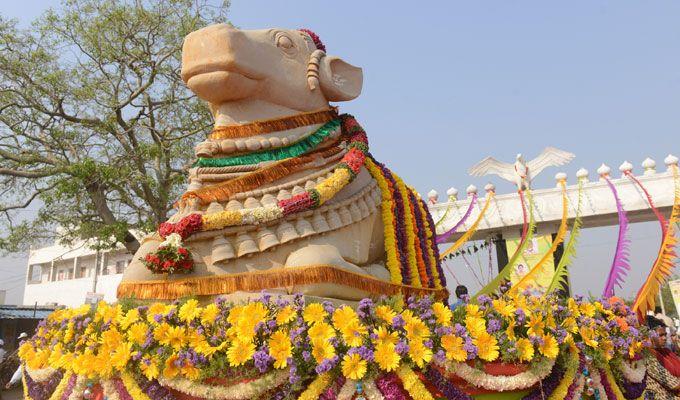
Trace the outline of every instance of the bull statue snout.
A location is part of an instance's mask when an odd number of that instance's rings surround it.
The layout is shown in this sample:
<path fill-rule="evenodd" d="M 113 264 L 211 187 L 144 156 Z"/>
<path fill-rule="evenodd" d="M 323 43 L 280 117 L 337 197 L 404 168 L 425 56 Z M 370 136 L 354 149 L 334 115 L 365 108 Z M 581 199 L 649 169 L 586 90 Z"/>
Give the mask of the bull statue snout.
<path fill-rule="evenodd" d="M 281 29 L 251 30 L 239 30 L 227 24 L 215 24 L 191 33 L 185 38 L 182 57 L 182 78 L 191 90 L 200 98 L 210 103 L 214 111 L 226 103 L 245 103 L 259 102 L 265 105 L 282 107 L 297 111 L 309 111 L 326 107 L 329 101 L 347 101 L 356 98 L 361 92 L 363 77 L 362 70 L 337 57 L 328 55 L 315 44 L 311 36 L 303 31 Z"/>

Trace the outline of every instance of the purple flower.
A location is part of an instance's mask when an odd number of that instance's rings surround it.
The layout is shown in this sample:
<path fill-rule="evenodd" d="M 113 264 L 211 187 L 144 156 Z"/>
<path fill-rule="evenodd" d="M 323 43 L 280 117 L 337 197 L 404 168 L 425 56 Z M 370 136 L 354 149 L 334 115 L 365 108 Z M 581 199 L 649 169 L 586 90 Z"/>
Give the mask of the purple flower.
<path fill-rule="evenodd" d="M 491 319 L 488 321 L 487 332 L 489 333 L 493 333 L 501 329 L 501 324 L 499 320 L 495 319 Z"/>
<path fill-rule="evenodd" d="M 253 358 L 255 366 L 259 371 L 260 373 L 264 373 L 268 370 L 270 363 L 272 359 L 265 347 L 265 349 L 258 350 L 258 351 L 254 353 Z"/>
<path fill-rule="evenodd" d="M 392 323 L 393 328 L 398 329 L 398 328 L 402 328 L 404 326 L 405 322 L 402 316 L 400 315 L 398 315 L 393 318 Z"/>
<path fill-rule="evenodd" d="M 402 355 L 408 353 L 408 352 L 410 348 L 406 342 L 401 340 L 396 344 L 395 349 L 395 350 L 398 354 Z"/>

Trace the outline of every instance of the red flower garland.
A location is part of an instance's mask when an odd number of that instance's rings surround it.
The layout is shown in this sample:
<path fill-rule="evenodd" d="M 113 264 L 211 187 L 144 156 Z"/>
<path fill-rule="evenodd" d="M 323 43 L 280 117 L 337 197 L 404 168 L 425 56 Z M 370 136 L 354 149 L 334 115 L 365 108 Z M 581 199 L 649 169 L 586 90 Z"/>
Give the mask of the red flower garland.
<path fill-rule="evenodd" d="M 157 274 L 165 273 L 169 274 L 180 273 L 188 273 L 192 272 L 194 268 L 194 264 L 190 254 L 186 248 L 168 245 L 159 247 L 155 252 L 147 254 L 144 258 L 140 259 L 144 264 L 152 273 Z"/>

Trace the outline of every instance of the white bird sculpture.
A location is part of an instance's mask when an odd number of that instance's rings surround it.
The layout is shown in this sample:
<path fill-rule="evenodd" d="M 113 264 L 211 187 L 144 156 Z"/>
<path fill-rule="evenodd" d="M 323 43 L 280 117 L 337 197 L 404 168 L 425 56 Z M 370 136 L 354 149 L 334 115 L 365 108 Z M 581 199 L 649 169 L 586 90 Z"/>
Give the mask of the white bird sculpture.
<path fill-rule="evenodd" d="M 473 176 L 482 176 L 491 174 L 495 174 L 506 180 L 516 184 L 519 190 L 525 190 L 529 188 L 532 180 L 543 170 L 548 167 L 555 166 L 561 166 L 571 161 L 576 155 L 553 147 L 547 147 L 533 160 L 526 162 L 521 154 L 517 154 L 515 163 L 512 164 L 499 161 L 492 157 L 487 157 L 469 169 L 469 173 Z"/>

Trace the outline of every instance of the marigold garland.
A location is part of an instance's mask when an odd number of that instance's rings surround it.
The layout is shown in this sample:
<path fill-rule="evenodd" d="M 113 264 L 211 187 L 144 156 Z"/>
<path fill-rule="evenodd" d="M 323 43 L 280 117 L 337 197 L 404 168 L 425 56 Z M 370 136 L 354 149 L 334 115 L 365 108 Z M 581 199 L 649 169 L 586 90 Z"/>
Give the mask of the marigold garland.
<path fill-rule="evenodd" d="M 302 392 L 298 398 L 298 400 L 316 400 L 327 386 L 331 384 L 332 380 L 331 375 L 327 373 L 323 373 L 318 376 L 307 388 L 304 392 Z"/>
<path fill-rule="evenodd" d="M 337 118 L 337 108 L 331 108 L 296 114 L 291 116 L 274 118 L 265 120 L 258 120 L 239 125 L 219 126 L 215 127 L 209 137 L 214 140 L 221 139 L 227 139 L 242 138 L 285 130 L 289 130 L 305 126 L 324 123 Z"/>
<path fill-rule="evenodd" d="M 131 374 L 127 373 L 122 373 L 120 377 L 126 389 L 130 395 L 134 400 L 151 400 L 142 390 L 139 386 L 135 379 Z"/>
<path fill-rule="evenodd" d="M 477 228 L 481 222 L 489 207 L 492 199 L 494 198 L 495 194 L 494 192 L 489 192 L 487 195 L 487 200 L 476 219 L 470 227 L 455 243 L 442 253 L 441 253 L 439 258 L 441 260 L 449 254 L 453 253 L 472 237 L 472 235 L 476 232 Z"/>
<path fill-rule="evenodd" d="M 580 353 L 576 347 L 572 347 L 566 361 L 565 372 L 564 376 L 549 398 L 548 400 L 562 400 L 566 398 L 570 387 L 576 381 L 580 368 Z"/>
<path fill-rule="evenodd" d="M 402 383 L 404 388 L 414 400 L 435 400 L 423 384 L 417 374 L 410 368 L 404 365 L 395 371 Z"/>

